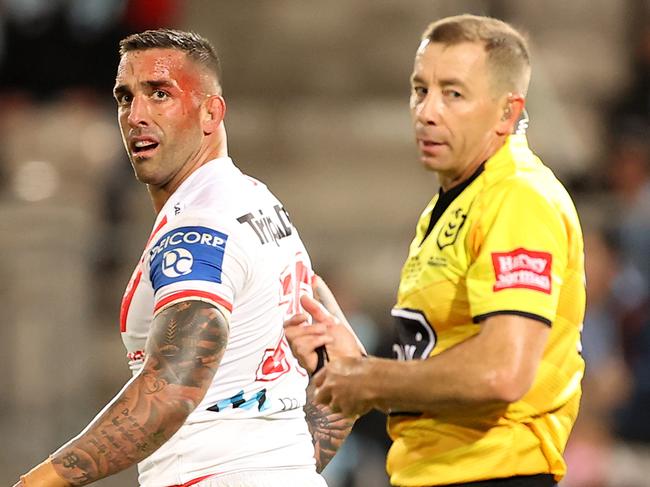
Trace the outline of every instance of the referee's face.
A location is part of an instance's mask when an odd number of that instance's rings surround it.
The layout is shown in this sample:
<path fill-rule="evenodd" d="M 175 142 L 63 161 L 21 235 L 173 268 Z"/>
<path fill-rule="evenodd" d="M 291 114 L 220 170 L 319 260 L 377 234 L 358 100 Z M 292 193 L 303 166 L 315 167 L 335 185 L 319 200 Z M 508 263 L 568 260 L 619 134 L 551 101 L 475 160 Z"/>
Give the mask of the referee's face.
<path fill-rule="evenodd" d="M 411 83 L 410 107 L 421 161 L 425 167 L 438 173 L 443 189 L 451 188 L 471 176 L 478 166 L 497 151 L 506 138 L 499 133 L 506 96 L 499 98 L 494 95 L 489 76 L 486 54 L 481 44 L 468 42 L 452 45 L 424 41 L 417 51 Z"/>
<path fill-rule="evenodd" d="M 181 177 L 200 155 L 203 136 L 200 107 L 202 96 L 201 73 L 197 66 L 180 50 L 155 48 L 127 52 L 122 58 L 118 69 L 114 94 L 118 108 L 118 119 L 124 144 L 138 180 L 158 188 L 170 187 Z"/>

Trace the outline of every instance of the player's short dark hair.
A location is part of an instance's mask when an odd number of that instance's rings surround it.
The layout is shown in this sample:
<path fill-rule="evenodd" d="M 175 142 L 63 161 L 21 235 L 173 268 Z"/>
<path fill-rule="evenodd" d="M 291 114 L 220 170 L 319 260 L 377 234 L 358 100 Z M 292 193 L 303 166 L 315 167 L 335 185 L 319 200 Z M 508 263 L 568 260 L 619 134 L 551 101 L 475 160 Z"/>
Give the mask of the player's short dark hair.
<path fill-rule="evenodd" d="M 219 81 L 221 77 L 220 62 L 215 48 L 207 39 L 197 33 L 172 29 L 162 28 L 161 29 L 149 30 L 140 33 L 132 34 L 120 41 L 119 46 L 119 54 L 122 56 L 131 51 L 145 50 L 158 48 L 165 49 L 174 49 L 182 51 L 191 59 L 198 64 L 206 68 L 214 74 Z"/>
<path fill-rule="evenodd" d="M 465 14 L 441 19 L 429 25 L 422 36 L 423 40 L 448 45 L 453 45 L 465 42 L 475 42 L 482 43 L 487 54 L 488 66 L 494 79 L 497 88 L 515 91 L 525 95 L 527 91 L 530 78 L 530 55 L 528 45 L 524 36 L 509 24 L 494 18 Z"/>

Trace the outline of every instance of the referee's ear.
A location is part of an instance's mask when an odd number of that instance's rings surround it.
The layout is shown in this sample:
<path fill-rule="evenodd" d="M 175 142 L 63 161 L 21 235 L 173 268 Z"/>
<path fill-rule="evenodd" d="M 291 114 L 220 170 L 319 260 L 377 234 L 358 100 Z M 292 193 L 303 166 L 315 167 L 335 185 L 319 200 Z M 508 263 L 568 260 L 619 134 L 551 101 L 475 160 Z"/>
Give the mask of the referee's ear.
<path fill-rule="evenodd" d="M 204 134 L 209 135 L 215 132 L 223 121 L 225 116 L 226 106 L 224 98 L 219 95 L 212 95 L 205 100 L 201 109 L 201 123 Z"/>
<path fill-rule="evenodd" d="M 503 110 L 500 118 L 495 128 L 496 134 L 499 136 L 503 136 L 511 134 L 514 130 L 514 128 L 522 113 L 525 103 L 525 98 L 519 94 L 509 93 L 504 97 Z"/>

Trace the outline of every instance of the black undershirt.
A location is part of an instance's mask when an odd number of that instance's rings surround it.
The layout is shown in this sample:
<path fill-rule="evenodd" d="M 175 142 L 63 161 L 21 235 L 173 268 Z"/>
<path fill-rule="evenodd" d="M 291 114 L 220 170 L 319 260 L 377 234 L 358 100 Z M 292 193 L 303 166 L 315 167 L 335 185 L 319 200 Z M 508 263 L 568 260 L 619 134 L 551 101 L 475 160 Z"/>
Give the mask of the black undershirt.
<path fill-rule="evenodd" d="M 441 187 L 439 190 L 439 196 L 433 208 L 427 230 L 420 245 L 421 246 L 433 229 L 433 228 L 445 211 L 458 196 L 484 171 L 485 165 L 484 161 L 469 178 L 458 185 L 445 192 Z"/>

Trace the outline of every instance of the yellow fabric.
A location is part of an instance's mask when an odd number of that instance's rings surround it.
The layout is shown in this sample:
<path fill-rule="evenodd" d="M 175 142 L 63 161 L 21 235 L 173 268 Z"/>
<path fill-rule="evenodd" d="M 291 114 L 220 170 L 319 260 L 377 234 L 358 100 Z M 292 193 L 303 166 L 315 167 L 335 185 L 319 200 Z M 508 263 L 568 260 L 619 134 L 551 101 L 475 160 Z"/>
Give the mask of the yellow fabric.
<path fill-rule="evenodd" d="M 24 487 L 69 487 L 70 485 L 67 481 L 60 477 L 54 468 L 50 459 L 48 459 L 37 466 L 25 475 L 21 476 L 21 480 Z"/>
<path fill-rule="evenodd" d="M 452 415 L 390 416 L 388 424 L 389 433 L 394 442 L 387 459 L 387 467 L 393 486 L 427 486 L 551 472 L 558 481 L 565 474 L 566 466 L 562 454 L 578 411 L 584 362 L 579 352 L 580 336 L 585 304 L 583 241 L 577 214 L 568 193 L 552 173 L 529 149 L 524 135 L 512 135 L 499 151 L 486 162 L 484 170 L 449 206 L 423 242 L 433 208 L 438 198 L 437 194 L 420 217 L 408 257 L 402 271 L 397 303 L 393 314 L 404 319 L 416 319 L 429 330 L 415 334 L 416 346 L 397 348 L 405 358 L 424 358 L 438 354 L 478 333 L 481 327 L 474 320 L 490 313 L 508 311 L 532 315 L 550 323 L 551 333 L 532 388 L 521 400 L 501 409 L 486 406 Z M 427 332 L 433 349 L 425 347 Z"/>

